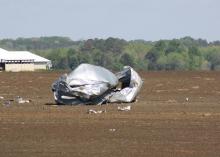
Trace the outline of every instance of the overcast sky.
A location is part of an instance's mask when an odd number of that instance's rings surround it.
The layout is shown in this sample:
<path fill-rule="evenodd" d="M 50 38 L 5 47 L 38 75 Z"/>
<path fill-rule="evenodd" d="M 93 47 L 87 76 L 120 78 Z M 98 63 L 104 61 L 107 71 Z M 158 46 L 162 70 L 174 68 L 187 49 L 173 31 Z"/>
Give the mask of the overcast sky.
<path fill-rule="evenodd" d="M 116 37 L 128 40 L 139 39 L 150 40 L 169 39 L 178 38 L 186 36 L 191 36 L 195 38 L 201 38 L 206 39 L 209 41 L 220 40 L 220 0 L 0 0 L 0 39 L 6 38 L 29 37 L 52 36 L 66 36 L 75 40 L 93 38 L 101 38 Z"/>

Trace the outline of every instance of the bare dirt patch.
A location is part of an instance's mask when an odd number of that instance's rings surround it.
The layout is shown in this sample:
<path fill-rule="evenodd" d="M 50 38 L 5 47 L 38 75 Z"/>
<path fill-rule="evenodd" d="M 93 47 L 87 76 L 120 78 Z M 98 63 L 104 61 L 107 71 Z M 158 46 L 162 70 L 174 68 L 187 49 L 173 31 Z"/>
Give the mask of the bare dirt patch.
<path fill-rule="evenodd" d="M 7 73 L 1 72 L 0 78 L 0 156 L 6 157 L 11 156 L 84 156 L 94 157 L 113 156 L 142 156 L 159 157 L 163 156 L 194 157 L 220 157 L 220 72 L 146 72 L 141 74 L 144 80 L 144 85 L 136 103 L 132 104 L 115 104 L 99 106 L 58 106 L 54 103 L 52 91 L 50 91 L 51 83 L 62 74 L 57 72 L 15 73 Z M 28 103 L 20 104 L 14 101 L 4 104 L 5 100 L 14 100 L 16 96 L 20 96 L 25 99 L 32 100 Z M 119 112 L 116 107 L 124 105 L 131 105 L 131 111 L 125 112 Z M 106 110 L 106 112 L 99 114 L 87 114 L 88 109 L 101 110 Z"/>

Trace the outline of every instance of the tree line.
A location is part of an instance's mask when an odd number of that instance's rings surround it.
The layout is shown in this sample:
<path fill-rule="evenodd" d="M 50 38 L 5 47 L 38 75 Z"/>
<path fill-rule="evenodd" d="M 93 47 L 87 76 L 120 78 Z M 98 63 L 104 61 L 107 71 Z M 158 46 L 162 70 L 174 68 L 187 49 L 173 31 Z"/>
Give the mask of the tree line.
<path fill-rule="evenodd" d="M 112 70 L 119 70 L 125 65 L 129 65 L 138 70 L 220 70 L 220 41 L 208 42 L 202 39 L 194 39 L 190 37 L 186 37 L 178 39 L 153 41 L 136 40 L 128 41 L 123 39 L 113 38 L 112 37 L 105 39 L 93 39 L 74 41 L 67 37 L 41 37 L 39 38 L 29 38 L 7 39 L 0 40 L 0 47 L 9 50 L 27 50 L 40 55 L 49 59 L 52 61 L 54 69 L 73 69 L 81 63 L 88 63 L 103 66 Z"/>

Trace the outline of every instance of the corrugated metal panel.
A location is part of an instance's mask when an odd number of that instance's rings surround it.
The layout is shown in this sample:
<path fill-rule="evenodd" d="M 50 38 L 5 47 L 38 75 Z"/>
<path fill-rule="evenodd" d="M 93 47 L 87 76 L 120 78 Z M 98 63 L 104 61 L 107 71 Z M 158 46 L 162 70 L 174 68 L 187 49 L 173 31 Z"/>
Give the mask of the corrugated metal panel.
<path fill-rule="evenodd" d="M 3 50 L 5 49 L 0 48 L 0 60 L 5 60 L 6 58 L 6 53 L 9 51 Z"/>
<path fill-rule="evenodd" d="M 0 60 L 34 60 L 34 62 L 49 62 L 51 61 L 47 59 L 32 53 L 27 51 L 8 51 L 0 48 Z"/>

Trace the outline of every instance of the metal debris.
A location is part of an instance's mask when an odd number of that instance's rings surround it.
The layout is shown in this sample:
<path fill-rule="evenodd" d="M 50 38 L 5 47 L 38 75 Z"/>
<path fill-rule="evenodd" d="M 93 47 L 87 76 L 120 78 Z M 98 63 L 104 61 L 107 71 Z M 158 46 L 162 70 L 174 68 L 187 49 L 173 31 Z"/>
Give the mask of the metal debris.
<path fill-rule="evenodd" d="M 102 67 L 88 64 L 81 64 L 74 70 L 69 74 L 64 74 L 57 80 L 52 84 L 52 90 L 54 94 L 55 101 L 59 104 L 68 104 L 73 105 L 88 104 L 99 105 L 104 103 L 129 102 L 134 102 L 142 86 L 143 82 L 138 74 L 134 69 L 129 66 L 124 67 L 123 71 L 114 74 L 110 71 Z"/>
<path fill-rule="evenodd" d="M 211 113 L 205 113 L 201 115 L 204 117 L 208 117 L 212 115 Z"/>
<path fill-rule="evenodd" d="M 7 107 L 9 107 L 11 105 L 11 101 L 9 100 L 7 100 L 3 102 L 3 105 Z"/>
<path fill-rule="evenodd" d="M 95 114 L 106 113 L 106 110 L 99 110 L 97 111 L 93 109 L 90 109 L 86 112 L 89 114 Z"/>
<path fill-rule="evenodd" d="M 17 96 L 15 100 L 17 103 L 21 104 L 26 103 L 30 103 L 30 100 L 23 99 L 22 97 L 18 96 Z"/>
<path fill-rule="evenodd" d="M 115 129 L 109 129 L 110 132 L 115 132 L 117 130 Z"/>
<path fill-rule="evenodd" d="M 130 111 L 131 110 L 131 106 L 127 106 L 123 107 L 118 106 L 118 111 Z"/>

